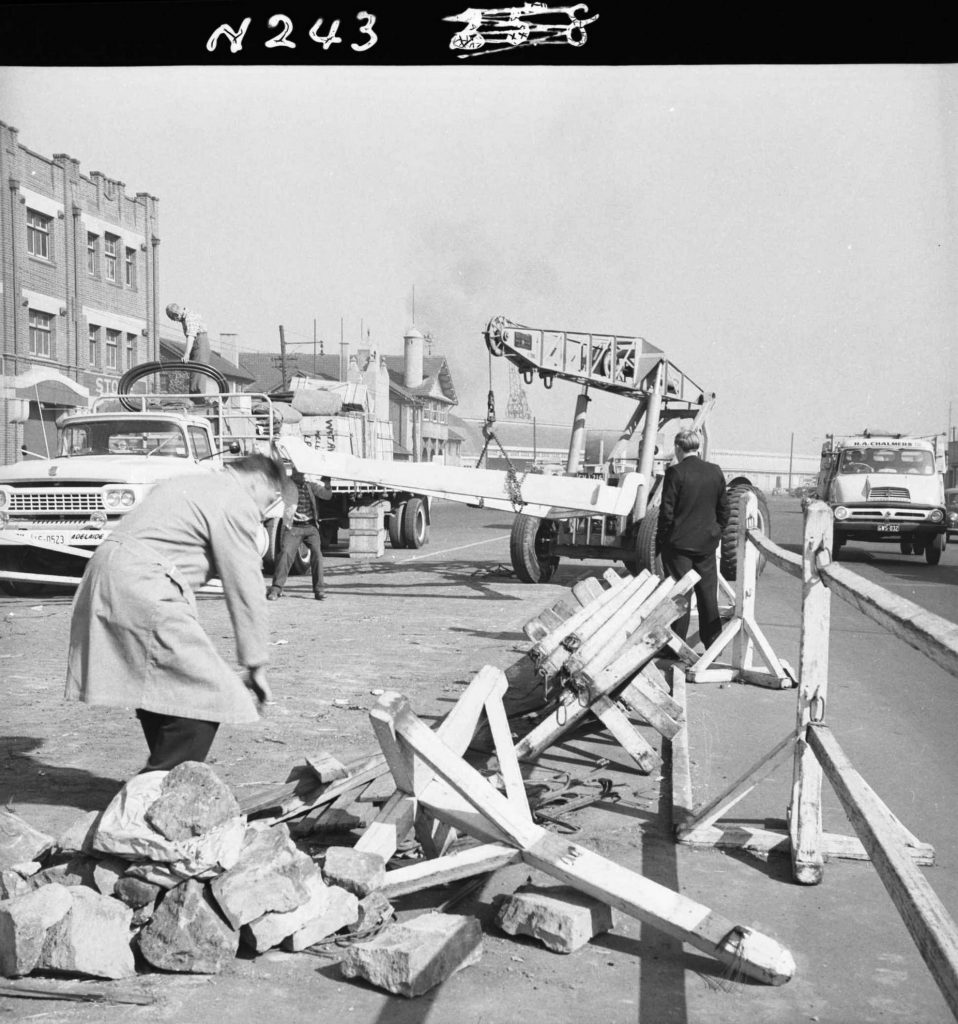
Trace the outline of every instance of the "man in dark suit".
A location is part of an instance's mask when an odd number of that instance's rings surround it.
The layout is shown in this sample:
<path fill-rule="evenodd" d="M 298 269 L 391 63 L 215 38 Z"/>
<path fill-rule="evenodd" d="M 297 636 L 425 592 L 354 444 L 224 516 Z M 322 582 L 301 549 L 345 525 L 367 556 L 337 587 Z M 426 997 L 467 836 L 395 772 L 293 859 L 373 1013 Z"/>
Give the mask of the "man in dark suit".
<path fill-rule="evenodd" d="M 694 589 L 698 611 L 700 637 L 706 650 L 722 631 L 718 606 L 718 584 L 716 553 L 723 531 L 729 520 L 729 506 L 724 475 L 720 467 L 699 457 L 700 435 L 693 430 L 682 430 L 674 437 L 676 463 L 667 468 L 664 478 L 655 549 L 661 554 L 664 568 L 677 580 L 692 568 L 702 577 Z M 687 612 L 671 626 L 674 632 L 684 640 L 687 634 L 690 616 Z"/>
<path fill-rule="evenodd" d="M 291 482 L 291 493 L 286 505 L 283 539 L 272 582 L 266 593 L 267 600 L 273 601 L 280 598 L 289 573 L 301 544 L 305 543 L 311 552 L 310 566 L 314 598 L 321 601 L 325 598 L 320 526 L 321 519 L 317 502 L 327 500 L 333 496 L 329 478 L 322 478 L 322 484 L 307 479 L 302 473 L 293 472 Z"/>

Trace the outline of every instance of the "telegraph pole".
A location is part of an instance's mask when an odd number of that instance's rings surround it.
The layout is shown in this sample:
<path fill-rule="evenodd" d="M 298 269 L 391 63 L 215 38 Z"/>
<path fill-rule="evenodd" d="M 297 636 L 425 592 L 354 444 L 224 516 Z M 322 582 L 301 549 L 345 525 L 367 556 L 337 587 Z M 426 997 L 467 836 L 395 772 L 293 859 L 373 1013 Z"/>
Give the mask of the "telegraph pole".
<path fill-rule="evenodd" d="M 280 356 L 282 379 L 282 389 L 284 392 L 287 388 L 287 376 L 286 347 L 285 334 L 283 325 L 279 325 L 280 343 Z"/>

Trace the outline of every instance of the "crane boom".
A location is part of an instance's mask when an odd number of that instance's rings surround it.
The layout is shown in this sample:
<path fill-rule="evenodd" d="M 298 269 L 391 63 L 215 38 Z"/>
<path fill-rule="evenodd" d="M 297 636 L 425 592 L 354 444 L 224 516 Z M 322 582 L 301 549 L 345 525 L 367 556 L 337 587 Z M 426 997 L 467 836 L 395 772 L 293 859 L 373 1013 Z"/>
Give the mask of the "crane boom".
<path fill-rule="evenodd" d="M 360 458 L 342 453 L 315 450 L 296 437 L 280 436 L 275 442 L 281 453 L 299 471 L 309 476 L 368 483 L 473 505 L 513 512 L 518 511 L 542 518 L 561 518 L 580 515 L 624 516 L 631 512 L 642 478 L 638 473 L 627 473 L 615 487 L 597 479 L 555 476 L 531 472 L 519 478 L 506 471 L 447 466 L 433 463 L 395 462 Z"/>

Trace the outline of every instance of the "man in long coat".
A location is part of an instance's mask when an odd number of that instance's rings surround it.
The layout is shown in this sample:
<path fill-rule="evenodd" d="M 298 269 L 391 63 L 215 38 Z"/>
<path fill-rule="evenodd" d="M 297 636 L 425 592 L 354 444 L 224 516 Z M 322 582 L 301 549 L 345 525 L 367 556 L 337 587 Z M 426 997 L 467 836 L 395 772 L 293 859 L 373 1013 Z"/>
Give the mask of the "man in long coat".
<path fill-rule="evenodd" d="M 661 553 L 664 568 L 677 580 L 691 569 L 696 570 L 701 578 L 694 588 L 698 613 L 700 638 L 706 650 L 719 635 L 722 627 L 718 605 L 718 582 L 716 552 L 730 515 L 725 478 L 720 467 L 699 457 L 700 437 L 694 430 L 681 430 L 676 435 L 674 445 L 676 463 L 668 467 L 663 480 L 661 505 L 659 512 L 656 547 Z M 671 626 L 677 635 L 685 640 L 691 615 L 687 612 Z"/>
<path fill-rule="evenodd" d="M 220 723 L 255 722 L 258 708 L 272 699 L 267 677 L 267 610 L 262 582 L 260 539 L 265 512 L 279 501 L 286 477 L 282 464 L 259 454 L 238 460 L 222 471 L 179 476 L 160 482 L 106 538 L 91 559 L 74 599 L 65 696 L 92 705 L 135 707 L 151 753 L 144 771 L 167 770 L 186 760 L 204 761 Z M 220 579 L 235 635 L 237 658 L 244 671 L 244 679 L 222 659 L 198 621 L 194 591 L 215 575 Z"/>

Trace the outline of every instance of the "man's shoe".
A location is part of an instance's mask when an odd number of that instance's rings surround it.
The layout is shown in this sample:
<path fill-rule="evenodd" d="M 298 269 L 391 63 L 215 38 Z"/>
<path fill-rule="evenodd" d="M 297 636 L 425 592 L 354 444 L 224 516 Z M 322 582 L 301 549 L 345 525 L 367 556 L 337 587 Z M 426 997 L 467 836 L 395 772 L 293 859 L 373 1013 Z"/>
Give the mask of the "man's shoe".
<path fill-rule="evenodd" d="M 278 600 L 282 595 L 281 589 L 274 587 L 269 587 L 266 593 L 266 599 L 270 601 Z"/>
<path fill-rule="evenodd" d="M 314 599 L 320 601 L 325 600 L 325 593 L 321 591 L 314 591 Z"/>

